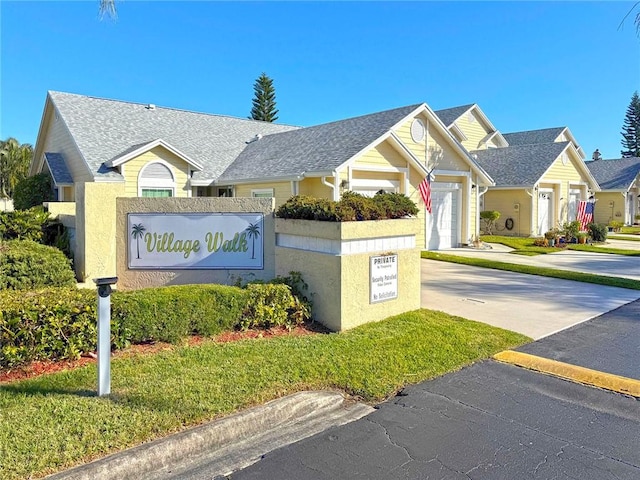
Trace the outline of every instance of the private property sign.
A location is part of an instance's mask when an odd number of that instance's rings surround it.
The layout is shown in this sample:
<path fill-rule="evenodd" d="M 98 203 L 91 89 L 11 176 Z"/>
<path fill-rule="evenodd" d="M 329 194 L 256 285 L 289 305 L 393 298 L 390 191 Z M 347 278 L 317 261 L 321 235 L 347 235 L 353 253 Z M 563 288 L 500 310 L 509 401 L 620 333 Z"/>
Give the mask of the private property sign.
<path fill-rule="evenodd" d="M 154 213 L 146 214 L 130 213 L 127 217 L 128 257 L 128 268 L 136 269 L 263 269 L 264 245 L 263 237 L 264 215 L 260 213 L 193 213 L 167 214 Z"/>
<path fill-rule="evenodd" d="M 370 257 L 370 303 L 377 303 L 398 298 L 398 254 L 375 256 Z"/>

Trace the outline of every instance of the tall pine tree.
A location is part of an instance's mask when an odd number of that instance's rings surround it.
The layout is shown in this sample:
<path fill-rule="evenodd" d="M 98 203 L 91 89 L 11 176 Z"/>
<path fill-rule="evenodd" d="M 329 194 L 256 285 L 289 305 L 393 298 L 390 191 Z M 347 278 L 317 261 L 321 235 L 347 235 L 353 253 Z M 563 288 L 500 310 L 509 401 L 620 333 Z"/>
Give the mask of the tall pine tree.
<path fill-rule="evenodd" d="M 276 109 L 275 90 L 273 84 L 273 80 L 270 78 L 263 72 L 254 83 L 254 97 L 252 101 L 251 119 L 269 122 L 273 122 L 278 119 L 277 115 L 279 111 Z"/>
<path fill-rule="evenodd" d="M 623 147 L 621 154 L 624 157 L 640 157 L 640 98 L 637 91 L 635 91 L 626 112 L 621 134 L 623 138 L 621 142 Z"/>

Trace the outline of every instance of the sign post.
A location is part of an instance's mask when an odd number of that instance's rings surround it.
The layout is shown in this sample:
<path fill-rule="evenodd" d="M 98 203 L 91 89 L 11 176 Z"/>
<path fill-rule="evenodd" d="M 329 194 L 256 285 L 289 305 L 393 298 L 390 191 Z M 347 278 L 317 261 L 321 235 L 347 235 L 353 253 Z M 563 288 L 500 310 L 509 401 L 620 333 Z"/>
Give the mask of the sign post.
<path fill-rule="evenodd" d="M 117 282 L 117 277 L 96 278 L 94 281 L 98 288 L 98 345 L 97 349 L 98 363 L 98 396 L 110 395 L 110 360 L 111 350 L 110 327 L 110 297 L 112 290 L 111 286 Z"/>

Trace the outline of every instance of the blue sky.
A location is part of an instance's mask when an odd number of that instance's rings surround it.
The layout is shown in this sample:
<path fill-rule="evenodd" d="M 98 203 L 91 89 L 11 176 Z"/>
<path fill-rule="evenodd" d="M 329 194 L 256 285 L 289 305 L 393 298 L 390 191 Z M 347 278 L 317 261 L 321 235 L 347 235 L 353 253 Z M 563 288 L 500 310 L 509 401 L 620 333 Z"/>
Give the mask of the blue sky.
<path fill-rule="evenodd" d="M 617 29 L 634 2 L 382 2 L 303 2 L 117 1 L 118 21 L 98 20 L 98 1 L 0 1 L 0 138 L 15 137 L 23 143 L 35 143 L 47 89 L 246 118 L 250 111 L 254 80 L 264 71 L 274 80 L 280 123 L 308 126 L 425 101 L 434 110 L 476 102 L 500 132 L 509 132 L 568 125 L 589 157 L 597 147 L 605 158 L 619 157 L 622 121 L 632 93 L 640 88 L 640 44 L 631 17 Z"/>

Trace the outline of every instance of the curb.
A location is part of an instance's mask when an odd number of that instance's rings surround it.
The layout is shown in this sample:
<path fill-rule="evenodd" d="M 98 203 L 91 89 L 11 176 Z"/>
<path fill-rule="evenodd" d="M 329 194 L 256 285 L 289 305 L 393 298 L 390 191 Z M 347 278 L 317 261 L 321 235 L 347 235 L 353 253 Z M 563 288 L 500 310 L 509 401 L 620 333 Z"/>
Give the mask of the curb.
<path fill-rule="evenodd" d="M 494 355 L 495 360 L 547 374 L 575 382 L 615 392 L 640 398 L 640 380 L 633 379 L 586 368 L 549 359 L 525 353 L 508 350 Z"/>
<path fill-rule="evenodd" d="M 50 480 L 111 480 L 168 478 L 172 472 L 183 471 L 207 464 L 214 464 L 218 475 L 225 475 L 256 462 L 264 455 L 278 448 L 303 439 L 332 427 L 345 424 L 358 419 L 372 412 L 373 408 L 361 403 L 347 402 L 342 394 L 327 391 L 313 392 L 306 391 L 296 393 L 209 423 L 188 429 L 172 435 L 119 452 L 86 464 L 46 477 Z"/>

